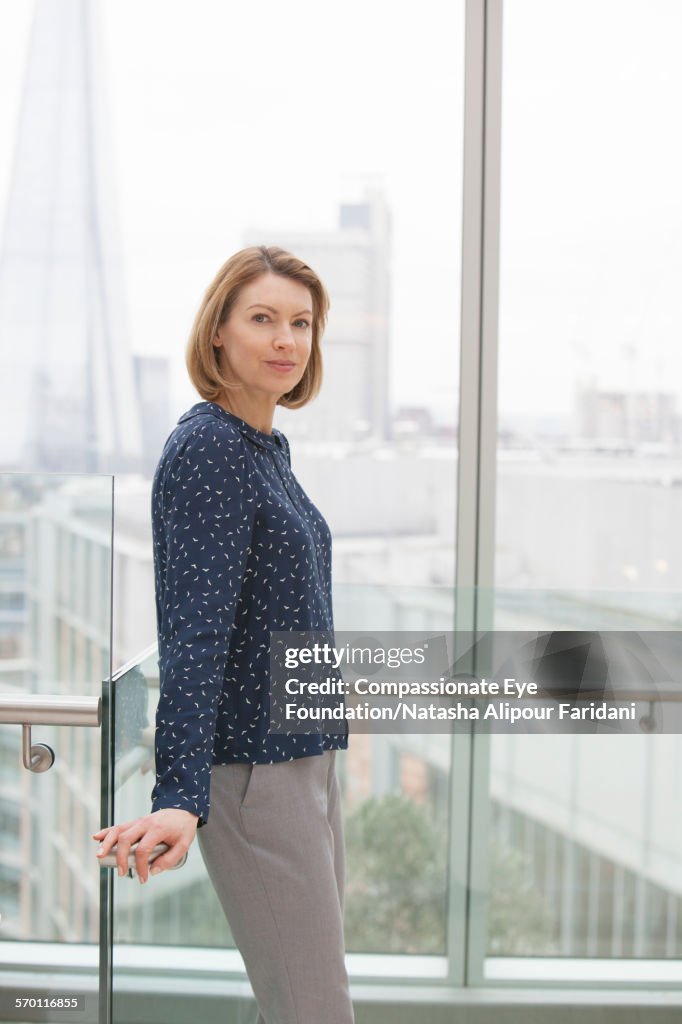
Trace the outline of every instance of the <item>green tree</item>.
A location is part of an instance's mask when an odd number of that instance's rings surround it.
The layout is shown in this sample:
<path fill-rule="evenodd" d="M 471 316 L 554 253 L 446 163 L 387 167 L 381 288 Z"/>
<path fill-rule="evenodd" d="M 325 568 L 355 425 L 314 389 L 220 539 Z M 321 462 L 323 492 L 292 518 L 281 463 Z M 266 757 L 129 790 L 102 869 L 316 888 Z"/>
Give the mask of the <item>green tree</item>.
<path fill-rule="evenodd" d="M 390 795 L 366 800 L 347 815 L 345 825 L 347 860 L 345 921 L 347 946 L 350 950 L 367 952 L 440 953 L 445 952 L 446 898 L 446 831 L 442 824 L 434 821 L 429 809 L 401 795 Z"/>
<path fill-rule="evenodd" d="M 489 874 L 488 933 L 488 953 L 492 955 L 554 955 L 557 951 L 555 936 L 555 911 L 529 877 L 527 857 L 520 851 L 493 838 L 490 845 Z"/>
<path fill-rule="evenodd" d="M 447 832 L 444 821 L 435 820 L 429 806 L 419 805 L 399 794 L 367 799 L 346 815 L 345 825 L 347 858 L 345 919 L 347 948 L 352 951 L 424 954 L 443 954 L 446 949 L 447 880 Z M 527 859 L 522 852 L 493 838 L 489 847 L 488 953 L 500 955 L 539 955 L 556 953 L 555 911 L 529 877 Z"/>

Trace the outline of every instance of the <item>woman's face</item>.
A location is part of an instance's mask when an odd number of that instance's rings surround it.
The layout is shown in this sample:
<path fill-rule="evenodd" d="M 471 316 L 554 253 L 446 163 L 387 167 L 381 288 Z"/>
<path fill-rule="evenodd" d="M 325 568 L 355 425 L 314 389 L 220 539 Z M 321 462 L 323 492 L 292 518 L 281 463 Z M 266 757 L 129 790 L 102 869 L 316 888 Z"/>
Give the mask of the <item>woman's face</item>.
<path fill-rule="evenodd" d="M 227 321 L 219 328 L 213 344 L 220 349 L 220 365 L 225 376 L 241 385 L 255 396 L 263 393 L 278 398 L 290 391 L 302 378 L 311 352 L 313 315 L 311 292 L 299 282 L 268 272 L 243 287 Z"/>

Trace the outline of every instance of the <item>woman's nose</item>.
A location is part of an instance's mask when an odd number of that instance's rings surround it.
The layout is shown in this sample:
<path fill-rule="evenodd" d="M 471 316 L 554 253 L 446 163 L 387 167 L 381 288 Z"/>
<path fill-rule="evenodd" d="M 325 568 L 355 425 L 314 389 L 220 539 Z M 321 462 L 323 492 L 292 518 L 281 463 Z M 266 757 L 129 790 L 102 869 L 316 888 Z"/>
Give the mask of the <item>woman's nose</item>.
<path fill-rule="evenodd" d="M 277 328 L 274 340 L 274 344 L 279 348 L 295 348 L 295 339 L 291 328 L 287 326 L 281 326 Z"/>

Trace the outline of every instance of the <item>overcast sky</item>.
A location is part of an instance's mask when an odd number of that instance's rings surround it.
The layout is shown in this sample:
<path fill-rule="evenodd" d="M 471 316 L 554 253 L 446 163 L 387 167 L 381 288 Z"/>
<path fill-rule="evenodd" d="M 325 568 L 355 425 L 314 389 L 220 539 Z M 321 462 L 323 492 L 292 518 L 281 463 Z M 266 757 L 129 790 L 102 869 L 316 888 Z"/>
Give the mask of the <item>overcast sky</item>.
<path fill-rule="evenodd" d="M 193 399 L 181 364 L 185 337 L 201 293 L 223 259 L 242 246 L 244 229 L 332 229 L 340 202 L 360 199 L 364 180 L 384 186 L 393 216 L 392 291 L 392 385 L 395 403 L 429 402 L 438 410 L 455 409 L 459 322 L 464 3 L 427 0 L 416 9 L 377 0 L 349 0 L 336 6 L 311 0 L 243 5 L 203 0 L 100 0 L 102 34 L 133 350 L 171 355 L 177 407 Z M 593 380 L 602 387 L 681 387 L 682 151 L 678 126 L 682 79 L 682 3 L 678 0 L 509 0 L 505 3 L 499 401 L 505 414 L 570 414 L 577 380 Z M 0 0 L 0 204 L 4 207 L 33 0 Z"/>

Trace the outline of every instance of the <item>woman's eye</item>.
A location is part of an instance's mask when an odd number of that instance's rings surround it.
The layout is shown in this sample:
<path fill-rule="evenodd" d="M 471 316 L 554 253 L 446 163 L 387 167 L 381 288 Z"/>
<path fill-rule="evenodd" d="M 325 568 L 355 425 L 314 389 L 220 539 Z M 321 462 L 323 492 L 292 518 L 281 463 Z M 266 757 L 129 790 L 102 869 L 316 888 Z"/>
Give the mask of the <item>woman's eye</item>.
<path fill-rule="evenodd" d="M 304 329 L 305 328 L 309 328 L 310 324 L 308 320 L 304 318 L 300 318 L 293 322 L 298 325 L 302 325 Z M 264 322 L 257 318 L 263 318 L 263 320 L 269 319 L 267 314 L 255 314 L 252 318 L 258 322 Z"/>

